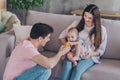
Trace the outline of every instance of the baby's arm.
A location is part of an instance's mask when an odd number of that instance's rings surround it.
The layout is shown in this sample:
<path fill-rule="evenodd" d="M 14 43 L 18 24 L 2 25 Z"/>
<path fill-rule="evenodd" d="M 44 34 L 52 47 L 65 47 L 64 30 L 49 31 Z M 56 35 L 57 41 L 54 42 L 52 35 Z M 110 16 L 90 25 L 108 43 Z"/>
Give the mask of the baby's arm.
<path fill-rule="evenodd" d="M 79 58 L 80 54 L 84 53 L 84 51 L 83 47 L 80 42 L 72 42 L 69 44 L 74 45 L 75 45 L 75 48 L 76 52 L 74 56 L 74 59 L 79 60 Z"/>
<path fill-rule="evenodd" d="M 84 50 L 81 44 L 79 43 L 75 45 L 75 48 L 76 52 L 74 58 L 77 58 L 79 61 L 80 54 L 84 53 Z"/>

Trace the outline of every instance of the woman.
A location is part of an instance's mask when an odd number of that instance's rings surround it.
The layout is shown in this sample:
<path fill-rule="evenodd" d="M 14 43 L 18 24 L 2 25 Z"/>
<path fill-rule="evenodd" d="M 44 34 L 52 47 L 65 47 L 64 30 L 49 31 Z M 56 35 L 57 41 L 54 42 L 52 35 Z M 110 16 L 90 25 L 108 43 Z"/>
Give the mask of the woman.
<path fill-rule="evenodd" d="M 107 36 L 106 29 L 105 27 L 101 25 L 100 13 L 99 9 L 96 5 L 92 4 L 89 5 L 84 9 L 82 17 L 80 21 L 75 21 L 66 29 L 60 34 L 59 38 L 63 44 L 66 42 L 66 33 L 68 29 L 72 27 L 76 27 L 79 33 L 79 37 L 83 40 L 84 40 L 86 44 L 91 44 L 90 47 L 91 45 L 90 49 L 92 49 L 88 51 L 87 54 L 84 59 L 83 59 L 79 61 L 78 62 L 77 66 L 76 67 L 72 67 L 72 63 L 69 59 L 65 58 L 63 67 L 62 72 L 62 79 L 60 80 L 80 80 L 82 74 L 91 67 L 95 65 L 95 63 L 99 63 L 100 62 L 99 60 L 100 58 L 104 53 L 106 47 L 107 41 Z"/>

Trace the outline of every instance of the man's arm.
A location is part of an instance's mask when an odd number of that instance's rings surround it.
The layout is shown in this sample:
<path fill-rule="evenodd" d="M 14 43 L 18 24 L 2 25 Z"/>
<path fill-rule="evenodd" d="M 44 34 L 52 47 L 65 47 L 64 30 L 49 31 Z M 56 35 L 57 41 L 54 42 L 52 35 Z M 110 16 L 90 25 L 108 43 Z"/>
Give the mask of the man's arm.
<path fill-rule="evenodd" d="M 34 56 L 32 59 L 34 62 L 46 68 L 50 69 L 54 67 L 58 62 L 62 55 L 66 54 L 70 49 L 70 47 L 66 47 L 68 48 L 61 48 L 59 52 L 54 56 L 50 58 L 46 57 L 41 54 Z"/>

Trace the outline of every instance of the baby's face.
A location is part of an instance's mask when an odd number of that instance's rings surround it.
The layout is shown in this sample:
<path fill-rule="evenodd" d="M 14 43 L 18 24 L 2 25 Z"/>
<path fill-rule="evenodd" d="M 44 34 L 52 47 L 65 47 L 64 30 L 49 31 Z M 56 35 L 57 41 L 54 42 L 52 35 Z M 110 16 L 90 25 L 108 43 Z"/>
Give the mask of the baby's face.
<path fill-rule="evenodd" d="M 69 42 L 73 42 L 77 40 L 78 36 L 79 35 L 74 32 L 68 32 L 67 35 L 67 39 Z"/>

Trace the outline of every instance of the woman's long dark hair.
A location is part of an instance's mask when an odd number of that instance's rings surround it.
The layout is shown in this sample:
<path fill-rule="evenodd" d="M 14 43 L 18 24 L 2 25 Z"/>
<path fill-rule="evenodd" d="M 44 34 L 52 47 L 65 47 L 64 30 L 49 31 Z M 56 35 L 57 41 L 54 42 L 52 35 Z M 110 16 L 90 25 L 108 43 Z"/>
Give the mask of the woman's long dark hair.
<path fill-rule="evenodd" d="M 94 27 L 91 31 L 90 30 L 89 37 L 91 41 L 93 34 L 94 36 L 94 44 L 96 51 L 98 49 L 101 43 L 101 19 L 100 21 L 101 18 L 99 9 L 96 5 L 92 4 L 89 5 L 85 8 L 83 12 L 81 21 L 80 22 L 77 26 L 76 29 L 77 27 L 78 32 L 82 31 L 84 29 L 85 23 L 84 16 L 85 12 L 88 12 L 93 15 L 93 19 Z"/>

